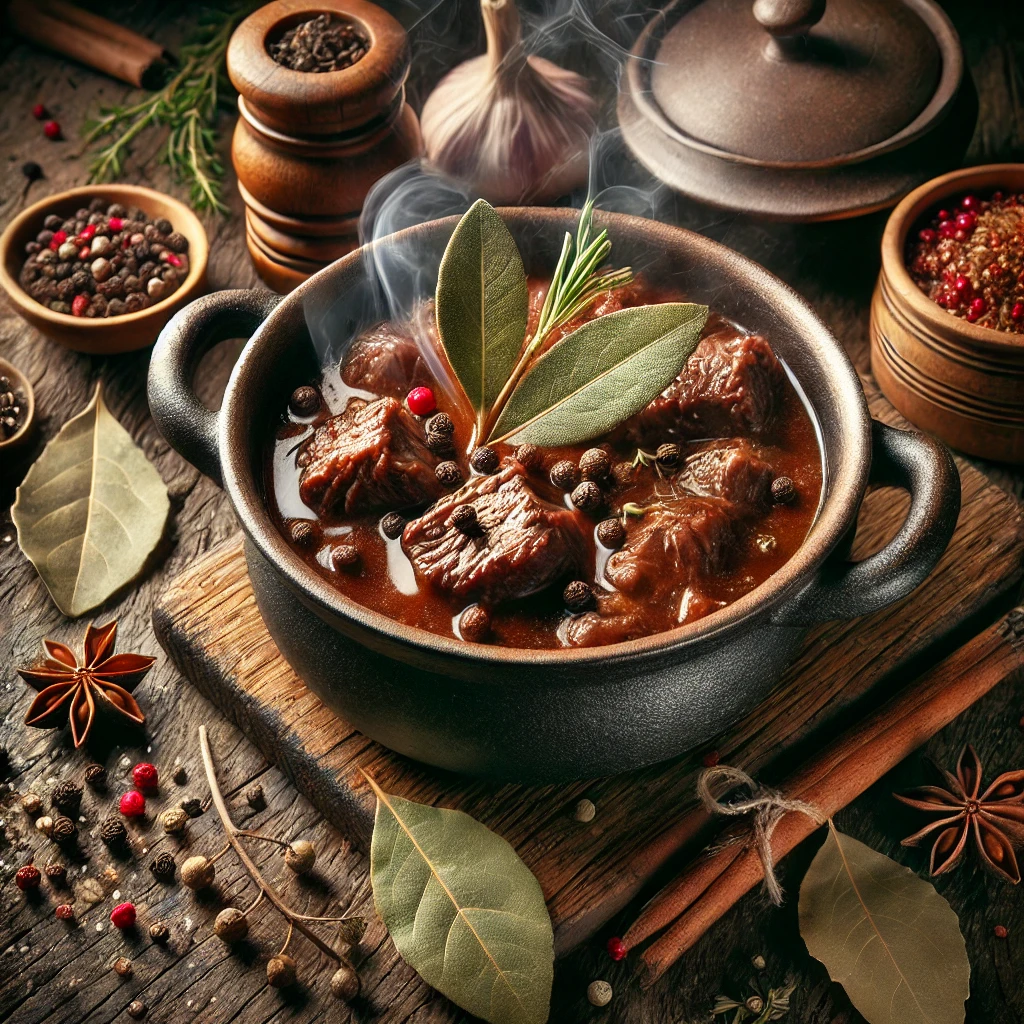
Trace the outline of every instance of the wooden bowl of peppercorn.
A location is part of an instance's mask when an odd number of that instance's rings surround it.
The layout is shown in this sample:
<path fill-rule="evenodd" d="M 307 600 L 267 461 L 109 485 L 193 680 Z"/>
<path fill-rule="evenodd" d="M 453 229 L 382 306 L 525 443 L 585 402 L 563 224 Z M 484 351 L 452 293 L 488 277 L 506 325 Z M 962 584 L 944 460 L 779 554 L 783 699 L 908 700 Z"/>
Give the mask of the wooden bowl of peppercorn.
<path fill-rule="evenodd" d="M 17 449 L 21 449 L 33 434 L 36 420 L 34 393 L 30 382 L 18 369 L 0 357 L 0 464 Z"/>
<path fill-rule="evenodd" d="M 0 282 L 13 308 L 42 333 L 67 348 L 91 354 L 115 354 L 150 346 L 172 314 L 205 291 L 208 243 L 202 224 L 187 205 L 165 194 L 140 186 L 114 184 L 81 187 L 57 193 L 32 205 L 15 218 L 0 236 Z M 61 293 L 47 295 L 39 282 L 44 268 L 36 267 L 32 281 L 22 272 L 30 255 L 52 245 L 38 241 L 51 228 L 43 227 L 49 217 L 61 218 L 62 224 L 86 222 L 81 233 L 58 244 L 51 261 Z M 143 229 L 126 238 L 123 226 L 132 220 L 124 216 L 112 222 L 106 212 L 112 207 L 145 213 L 146 222 L 136 221 Z M 78 239 L 81 243 L 78 254 L 71 258 L 59 257 L 61 243 Z M 100 229 L 107 230 L 112 243 L 105 248 L 95 240 Z M 165 220 L 173 230 L 169 233 L 155 230 Z M 43 301 L 29 293 L 34 284 Z M 127 289 L 111 279 L 118 278 L 129 283 Z M 144 236 L 140 242 L 132 242 L 136 234 Z M 111 305 L 118 311 L 110 316 Z M 88 259 L 81 255 L 87 247 Z"/>
<path fill-rule="evenodd" d="M 1024 164 L 1001 164 L 966 168 L 935 178 L 908 195 L 894 210 L 885 229 L 881 250 L 882 266 L 872 301 L 870 328 L 872 371 L 886 397 L 914 424 L 968 454 L 1011 463 L 1024 463 Z"/>

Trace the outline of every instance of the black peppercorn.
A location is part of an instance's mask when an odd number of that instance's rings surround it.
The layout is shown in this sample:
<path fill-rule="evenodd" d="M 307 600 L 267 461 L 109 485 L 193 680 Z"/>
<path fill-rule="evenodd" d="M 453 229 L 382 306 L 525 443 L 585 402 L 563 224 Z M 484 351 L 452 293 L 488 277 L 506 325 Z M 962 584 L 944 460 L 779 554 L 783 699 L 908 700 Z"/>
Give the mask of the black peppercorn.
<path fill-rule="evenodd" d="M 594 603 L 594 595 L 589 585 L 583 581 L 576 580 L 569 583 L 563 592 L 563 599 L 567 608 L 574 612 L 580 612 L 591 608 Z"/>
<path fill-rule="evenodd" d="M 571 491 L 579 482 L 579 472 L 577 466 L 569 460 L 561 460 L 553 465 L 549 473 L 552 484 L 566 491 Z"/>
<path fill-rule="evenodd" d="M 498 468 L 499 462 L 499 457 L 497 453 L 494 449 L 487 446 L 481 446 L 474 450 L 471 457 L 470 462 L 473 469 L 477 472 L 485 475 L 493 473 Z"/>
<path fill-rule="evenodd" d="M 64 864 L 59 862 L 52 862 L 45 865 L 45 874 L 54 886 L 63 886 L 66 881 L 66 868 Z"/>
<path fill-rule="evenodd" d="M 603 498 L 599 485 L 592 481 L 584 481 L 574 488 L 571 494 L 571 501 L 576 508 L 585 512 L 593 511 L 601 506 Z"/>
<path fill-rule="evenodd" d="M 53 826 L 51 836 L 54 842 L 61 844 L 70 844 L 75 841 L 78 833 L 77 825 L 67 816 L 59 816 L 53 820 Z"/>
<path fill-rule="evenodd" d="M 428 420 L 426 426 L 427 432 L 446 436 L 450 438 L 454 432 L 454 423 L 448 415 L 442 412 L 439 412 Z"/>
<path fill-rule="evenodd" d="M 307 520 L 297 520 L 292 522 L 289 531 L 293 543 L 302 548 L 308 548 L 312 546 L 315 541 L 315 533 L 312 524 Z"/>
<path fill-rule="evenodd" d="M 538 447 L 532 444 L 524 444 L 517 447 L 514 454 L 516 459 L 524 468 L 528 470 L 534 467 L 538 463 L 540 453 Z"/>
<path fill-rule="evenodd" d="M 459 630 L 463 639 L 472 642 L 483 642 L 490 630 L 491 618 L 487 610 L 478 605 L 473 605 L 463 611 L 459 619 Z"/>
<path fill-rule="evenodd" d="M 437 478 L 441 484 L 447 487 L 458 487 L 463 481 L 462 473 L 457 463 L 453 461 L 445 461 L 438 464 L 435 470 Z"/>
<path fill-rule="evenodd" d="M 52 791 L 51 798 L 52 806 L 65 814 L 76 814 L 80 806 L 82 794 L 82 788 L 69 781 L 64 781 L 57 784 Z"/>
<path fill-rule="evenodd" d="M 140 1000 L 133 1000 L 127 1007 L 127 1014 L 134 1019 L 141 1019 L 147 1014 L 147 1005 Z"/>
<path fill-rule="evenodd" d="M 172 776 L 174 782 L 179 785 L 183 785 L 188 780 L 188 774 L 184 765 L 179 764 L 174 769 Z"/>
<path fill-rule="evenodd" d="M 584 452 L 579 461 L 579 470 L 584 481 L 601 481 L 610 473 L 611 463 L 609 456 L 603 449 L 593 448 Z"/>
<path fill-rule="evenodd" d="M 797 496 L 797 490 L 794 481 L 790 478 L 786 476 L 779 476 L 774 479 L 771 486 L 771 495 L 772 499 L 775 504 L 789 504 L 793 502 Z"/>
<path fill-rule="evenodd" d="M 341 544 L 334 547 L 331 552 L 331 561 L 333 568 L 337 571 L 356 572 L 361 564 L 361 554 L 359 548 L 352 544 Z"/>
<path fill-rule="evenodd" d="M 149 927 L 149 934 L 152 940 L 158 943 L 163 943 L 167 941 L 169 937 L 169 930 L 164 922 L 156 922 Z"/>
<path fill-rule="evenodd" d="M 55 214 L 50 214 L 43 220 L 44 228 L 51 231 L 55 231 L 61 227 L 61 218 Z"/>
<path fill-rule="evenodd" d="M 263 810 L 266 806 L 266 802 L 263 790 L 261 784 L 255 784 L 246 791 L 246 800 L 250 807 L 256 810 Z"/>
<path fill-rule="evenodd" d="M 406 524 L 405 518 L 397 512 L 391 512 L 384 516 L 380 522 L 380 528 L 385 537 L 392 540 L 401 536 Z"/>
<path fill-rule="evenodd" d="M 100 827 L 100 837 L 102 842 L 109 847 L 123 846 L 127 841 L 128 835 L 126 827 L 120 818 L 112 815 L 105 818 Z"/>
<path fill-rule="evenodd" d="M 479 527 L 476 510 L 472 504 L 461 504 L 456 506 L 451 515 L 451 522 L 454 527 L 467 536 L 477 534 Z"/>
<path fill-rule="evenodd" d="M 667 443 L 659 446 L 656 452 L 656 459 L 659 465 L 665 468 L 673 468 L 678 465 L 681 457 L 681 450 L 679 445 L 672 443 Z"/>
<path fill-rule="evenodd" d="M 203 814 L 203 809 L 201 801 L 197 798 L 189 798 L 182 801 L 180 806 L 190 818 L 197 818 Z"/>
<path fill-rule="evenodd" d="M 635 468 L 632 463 L 626 461 L 622 461 L 615 464 L 612 470 L 611 474 L 615 484 L 620 487 L 625 487 L 629 485 L 633 482 L 635 475 Z"/>
<path fill-rule="evenodd" d="M 454 446 L 452 442 L 452 436 L 449 434 L 441 433 L 428 429 L 425 436 L 425 443 L 428 449 L 438 456 L 446 456 L 454 454 Z"/>
<path fill-rule="evenodd" d="M 176 864 L 172 855 L 168 851 L 163 851 L 157 855 L 150 865 L 150 870 L 154 877 L 161 881 L 169 881 L 174 879 L 176 868 Z"/>
<path fill-rule="evenodd" d="M 620 520 L 612 518 L 604 520 L 598 524 L 596 532 L 599 542 L 607 548 L 617 549 L 624 543 L 626 536 L 625 528 Z"/>
<path fill-rule="evenodd" d="M 22 173 L 29 182 L 33 182 L 43 177 L 43 171 L 40 165 L 34 161 L 26 161 L 22 166 Z"/>
<path fill-rule="evenodd" d="M 316 388 L 308 385 L 297 387 L 289 399 L 289 405 L 293 413 L 300 416 L 308 416 L 316 412 L 320 405 L 321 399 L 320 394 Z"/>

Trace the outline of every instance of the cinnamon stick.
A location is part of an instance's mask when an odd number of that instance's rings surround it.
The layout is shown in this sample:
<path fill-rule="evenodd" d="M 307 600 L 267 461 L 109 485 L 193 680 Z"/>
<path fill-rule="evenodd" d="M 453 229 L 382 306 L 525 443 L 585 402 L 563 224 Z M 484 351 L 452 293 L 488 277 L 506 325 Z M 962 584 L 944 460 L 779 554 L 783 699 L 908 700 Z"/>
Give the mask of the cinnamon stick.
<path fill-rule="evenodd" d="M 137 87 L 155 87 L 168 57 L 166 51 L 158 44 L 124 27 L 63 0 L 10 0 L 7 9 L 7 20 L 12 30 L 31 42 L 64 55 Z"/>
<path fill-rule="evenodd" d="M 964 645 L 798 770 L 780 788 L 785 795 L 813 804 L 826 816 L 833 816 L 928 739 L 985 694 L 1024 666 L 1024 609 L 1017 607 L 996 624 Z M 628 946 L 637 944 L 671 919 L 676 922 L 642 954 L 643 983 L 650 986 L 717 920 L 764 877 L 761 861 L 753 847 L 734 845 L 702 859 L 652 901 L 622 939 Z M 772 841 L 773 859 L 778 860 L 820 827 L 804 814 L 788 814 L 776 828 Z"/>

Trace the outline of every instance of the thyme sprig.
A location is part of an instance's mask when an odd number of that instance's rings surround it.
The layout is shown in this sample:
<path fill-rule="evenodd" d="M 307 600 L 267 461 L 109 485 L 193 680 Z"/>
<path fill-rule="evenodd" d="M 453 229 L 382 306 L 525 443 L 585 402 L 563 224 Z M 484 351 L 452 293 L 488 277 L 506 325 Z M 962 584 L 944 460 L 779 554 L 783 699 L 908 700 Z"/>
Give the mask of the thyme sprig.
<path fill-rule="evenodd" d="M 85 146 L 90 146 L 104 138 L 110 142 L 98 151 L 90 166 L 90 183 L 117 179 L 136 139 L 149 128 L 163 127 L 168 131 L 162 157 L 177 181 L 189 184 L 192 205 L 198 210 L 229 211 L 221 197 L 221 185 L 224 169 L 216 151 L 217 139 L 216 120 L 221 107 L 229 103 L 231 92 L 224 67 L 225 52 L 234 28 L 258 4 L 249 2 L 227 10 L 218 10 L 197 28 L 195 37 L 181 49 L 181 64 L 160 90 L 131 105 L 107 108 L 85 125 Z"/>

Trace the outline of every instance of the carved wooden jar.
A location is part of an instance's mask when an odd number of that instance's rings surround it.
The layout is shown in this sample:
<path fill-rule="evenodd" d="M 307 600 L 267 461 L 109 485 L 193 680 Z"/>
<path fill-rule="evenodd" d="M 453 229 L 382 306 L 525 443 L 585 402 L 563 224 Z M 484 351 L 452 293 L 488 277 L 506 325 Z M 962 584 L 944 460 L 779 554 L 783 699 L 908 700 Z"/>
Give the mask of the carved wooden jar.
<path fill-rule="evenodd" d="M 405 82 L 409 67 L 409 53 L 405 30 L 390 14 L 366 0 L 275 0 L 250 15 L 236 30 L 227 49 L 227 71 L 238 93 L 239 116 L 232 142 L 232 158 L 246 210 L 247 245 L 260 276 L 275 290 L 286 292 L 318 270 L 356 247 L 358 221 L 363 201 L 374 182 L 394 168 L 420 154 L 421 142 L 418 119 L 405 100 Z M 270 47 L 290 29 L 323 13 L 350 22 L 367 43 L 367 53 L 347 68 L 326 72 L 298 71 L 282 65 L 271 56 Z"/>

